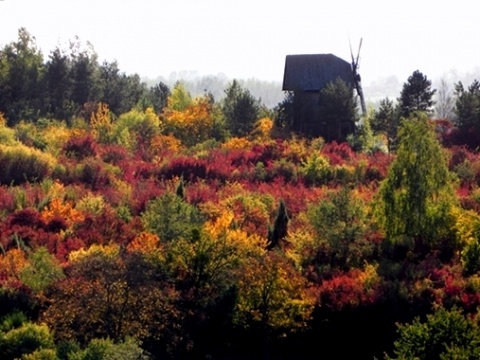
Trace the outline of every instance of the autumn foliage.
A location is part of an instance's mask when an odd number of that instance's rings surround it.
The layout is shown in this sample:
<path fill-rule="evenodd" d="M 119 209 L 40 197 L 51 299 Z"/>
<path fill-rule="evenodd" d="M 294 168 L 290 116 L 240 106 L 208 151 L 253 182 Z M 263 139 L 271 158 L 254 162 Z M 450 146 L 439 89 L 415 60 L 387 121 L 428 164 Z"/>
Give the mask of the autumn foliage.
<path fill-rule="evenodd" d="M 384 151 L 385 146 L 358 147 L 358 139 L 341 142 L 303 137 L 275 124 L 275 113 L 252 102 L 247 119 L 242 118 L 240 100 L 253 100 L 235 83 L 237 98 L 216 102 L 210 94 L 193 98 L 179 82 L 171 92 L 154 93 L 162 98 L 143 97 L 127 110 L 111 97 L 76 104 L 67 120 L 9 121 L 0 112 L 0 349 L 8 359 L 246 359 L 257 358 L 290 359 L 318 357 L 368 359 L 407 354 L 408 337 L 431 340 L 419 325 L 425 319 L 433 335 L 442 325 L 436 319 L 451 319 L 475 333 L 480 303 L 480 154 L 463 145 L 447 147 L 448 133 L 443 122 L 434 127 L 426 115 L 416 115 L 404 120 L 393 152 Z M 454 347 L 446 349 L 455 355 L 464 350 Z M 60 114 L 60 107 L 48 110 Z"/>

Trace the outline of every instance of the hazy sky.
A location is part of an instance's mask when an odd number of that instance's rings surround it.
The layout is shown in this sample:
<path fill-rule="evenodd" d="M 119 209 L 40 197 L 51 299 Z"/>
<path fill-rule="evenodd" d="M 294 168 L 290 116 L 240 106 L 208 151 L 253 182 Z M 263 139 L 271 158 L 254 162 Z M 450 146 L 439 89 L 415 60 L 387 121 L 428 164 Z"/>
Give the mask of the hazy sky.
<path fill-rule="evenodd" d="M 403 83 L 417 69 L 430 78 L 438 77 L 454 68 L 460 73 L 474 72 L 480 65 L 480 32 L 479 9 L 475 2 L 463 0 L 450 1 L 410 0 L 399 1 L 379 0 L 333 0 L 329 1 L 291 0 L 147 0 L 116 1 L 104 0 L 0 0 L 0 47 L 17 39 L 18 28 L 24 27 L 35 37 L 45 56 L 59 44 L 62 48 L 77 35 L 81 41 L 92 43 L 101 61 L 118 61 L 120 69 L 128 74 L 135 73 L 152 78 L 163 76 L 167 78 L 171 72 L 192 71 L 200 75 L 214 75 L 222 73 L 231 78 L 282 81 L 286 54 L 332 53 L 350 62 L 349 37 L 356 54 L 359 38 L 363 38 L 360 63 L 360 71 L 364 84 L 386 77 L 395 76 Z"/>

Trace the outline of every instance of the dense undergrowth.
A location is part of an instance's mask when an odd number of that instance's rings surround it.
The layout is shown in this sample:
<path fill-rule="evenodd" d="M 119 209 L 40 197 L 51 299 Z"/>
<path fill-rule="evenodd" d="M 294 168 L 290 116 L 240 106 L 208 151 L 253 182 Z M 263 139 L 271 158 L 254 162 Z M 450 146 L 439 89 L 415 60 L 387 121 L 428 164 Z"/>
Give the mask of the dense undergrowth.
<path fill-rule="evenodd" d="M 345 143 L 325 143 L 321 138 L 273 137 L 270 120 L 264 119 L 249 136 L 216 141 L 202 135 L 202 140 L 188 146 L 163 127 L 162 121 L 150 110 L 137 110 L 112 121 L 101 106 L 89 121 L 79 120 L 69 125 L 51 120 L 0 127 L 0 317 L 0 350 L 6 359 L 119 359 L 210 358 L 217 359 L 268 358 L 284 359 L 321 358 L 348 358 L 365 359 L 408 356 L 408 339 L 418 342 L 418 347 L 438 346 L 443 353 L 476 355 L 472 345 L 480 338 L 476 316 L 480 298 L 480 215 L 480 156 L 464 147 L 439 148 L 449 173 L 447 183 L 455 196 L 448 198 L 432 184 L 403 184 L 401 178 L 410 176 L 399 160 L 416 152 L 388 154 L 382 151 L 358 152 Z M 433 221 L 410 223 L 403 231 L 381 218 L 393 213 L 402 223 L 402 217 L 416 216 L 410 206 L 388 208 L 388 186 L 397 187 L 393 196 L 399 204 L 412 188 L 418 189 L 419 204 L 424 190 L 426 200 L 418 216 Z M 444 326 L 447 340 L 439 343 L 428 336 Z M 466 341 L 452 342 L 456 335 L 467 331 Z M 407 229 L 410 225 L 425 229 L 420 233 Z M 390 170 L 396 162 L 397 179 Z M 437 202 L 440 193 L 449 202 Z"/>

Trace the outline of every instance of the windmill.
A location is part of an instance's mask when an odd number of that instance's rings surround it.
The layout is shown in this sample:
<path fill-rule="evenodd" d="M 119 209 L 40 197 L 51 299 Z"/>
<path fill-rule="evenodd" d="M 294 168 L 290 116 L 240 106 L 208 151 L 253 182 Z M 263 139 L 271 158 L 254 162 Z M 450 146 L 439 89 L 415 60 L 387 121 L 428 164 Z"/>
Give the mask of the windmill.
<path fill-rule="evenodd" d="M 361 78 L 359 72 L 358 74 L 359 64 L 359 57 L 363 38 L 361 38 L 360 41 L 358 50 L 356 58 L 354 57 L 351 44 L 350 40 L 350 49 L 352 61 L 352 66 L 353 82 L 356 89 L 358 95 L 360 99 L 360 103 L 362 111 L 362 115 L 365 117 L 367 114 L 365 100 L 361 84 Z"/>

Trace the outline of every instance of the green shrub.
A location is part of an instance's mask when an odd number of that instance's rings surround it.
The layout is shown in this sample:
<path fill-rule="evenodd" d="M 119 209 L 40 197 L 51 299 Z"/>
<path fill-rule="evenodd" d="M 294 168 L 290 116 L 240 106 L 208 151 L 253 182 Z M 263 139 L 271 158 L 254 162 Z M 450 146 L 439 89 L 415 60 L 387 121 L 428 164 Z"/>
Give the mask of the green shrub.
<path fill-rule="evenodd" d="M 16 143 L 15 136 L 15 132 L 13 129 L 3 126 L 0 125 L 0 144 L 10 145 L 14 145 Z"/>
<path fill-rule="evenodd" d="M 0 168 L 2 171 L 0 174 L 0 184 L 9 185 L 13 184 L 15 185 L 22 184 L 26 182 L 35 182 L 40 181 L 49 176 L 56 162 L 54 158 L 48 154 L 43 153 L 42 151 L 19 144 L 20 145 L 10 146 L 0 145 Z"/>
<path fill-rule="evenodd" d="M 331 167 L 327 158 L 317 153 L 313 153 L 304 161 L 302 163 L 299 169 L 299 173 L 303 178 L 306 183 L 310 185 L 316 185 L 325 183 L 331 180 L 332 176 L 332 171 Z"/>
<path fill-rule="evenodd" d="M 14 327 L 6 331 L 0 332 L 0 352 L 2 360 L 25 359 L 55 359 L 55 357 L 51 357 L 51 351 L 47 352 L 39 351 L 45 349 L 55 349 L 53 335 L 48 327 L 43 324 L 36 324 L 29 322 L 23 322 L 20 326 Z M 50 357 L 47 357 L 48 353 Z"/>
<path fill-rule="evenodd" d="M 203 221 L 200 213 L 198 209 L 181 198 L 174 193 L 167 193 L 151 201 L 147 205 L 146 211 L 141 215 L 142 221 L 146 229 L 158 235 L 162 241 L 167 242 L 180 238 L 184 238 L 190 236 L 192 230 L 199 227 Z"/>
<path fill-rule="evenodd" d="M 139 345 L 138 342 L 129 338 L 120 343 L 115 343 L 109 339 L 93 339 L 84 350 L 77 351 L 69 354 L 68 359 L 71 360 L 142 360 L 148 360 L 149 356 L 145 354 Z"/>
<path fill-rule="evenodd" d="M 476 320 L 465 316 L 460 310 L 456 309 L 448 310 L 440 308 L 435 313 L 428 315 L 426 321 L 421 321 L 418 317 L 410 324 L 398 325 L 398 331 L 399 337 L 394 343 L 396 359 L 476 359 L 480 358 L 480 332 Z M 386 359 L 394 359 L 387 356 Z"/>

